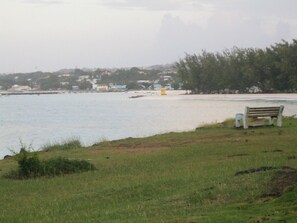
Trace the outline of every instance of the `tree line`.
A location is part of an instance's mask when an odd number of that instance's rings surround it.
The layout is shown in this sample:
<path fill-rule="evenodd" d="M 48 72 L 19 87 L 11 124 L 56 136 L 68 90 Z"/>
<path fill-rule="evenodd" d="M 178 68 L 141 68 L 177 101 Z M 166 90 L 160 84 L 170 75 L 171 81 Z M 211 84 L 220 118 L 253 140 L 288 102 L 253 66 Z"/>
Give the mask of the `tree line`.
<path fill-rule="evenodd" d="M 252 48 L 239 48 L 235 47 L 231 49 L 227 49 L 222 52 L 215 52 L 215 53 L 204 51 L 198 55 L 196 54 L 188 54 L 177 62 L 176 66 L 180 80 L 184 89 L 191 91 L 191 93 L 209 93 L 232 92 L 236 92 L 243 93 L 248 92 L 251 87 L 256 87 L 265 93 L 272 92 L 297 92 L 297 40 L 293 38 L 292 42 L 282 41 L 264 49 Z"/>

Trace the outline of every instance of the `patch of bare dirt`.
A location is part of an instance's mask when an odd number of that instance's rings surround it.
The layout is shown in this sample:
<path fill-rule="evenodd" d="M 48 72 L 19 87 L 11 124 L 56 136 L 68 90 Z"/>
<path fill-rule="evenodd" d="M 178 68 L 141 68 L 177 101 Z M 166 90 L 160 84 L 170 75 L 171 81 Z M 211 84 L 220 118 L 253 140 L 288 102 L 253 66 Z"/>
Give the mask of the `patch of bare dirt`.
<path fill-rule="evenodd" d="M 269 194 L 277 197 L 280 196 L 286 192 L 286 190 L 288 187 L 297 183 L 297 170 L 293 168 L 289 167 L 284 167 L 280 170 L 276 171 L 274 175 L 271 180 L 269 188 L 270 189 Z"/>
<path fill-rule="evenodd" d="M 234 154 L 227 156 L 230 157 L 237 157 L 248 156 L 250 154 L 246 154 L 242 153 L 244 154 Z"/>
<path fill-rule="evenodd" d="M 246 170 L 236 172 L 235 175 L 236 176 L 247 174 L 250 174 L 258 172 L 272 170 L 277 169 L 277 167 L 267 166 L 260 166 L 262 167 L 248 169 Z"/>
<path fill-rule="evenodd" d="M 237 176 L 245 174 L 250 174 L 258 172 L 272 170 L 276 170 L 271 179 L 269 183 L 268 193 L 262 195 L 261 197 L 264 202 L 273 198 L 278 197 L 285 193 L 288 187 L 297 183 L 297 169 L 287 166 L 277 167 L 267 166 L 263 166 L 258 168 L 254 168 L 242 171 L 235 172 L 235 176 Z"/>
<path fill-rule="evenodd" d="M 235 176 L 246 174 L 250 174 L 258 172 L 266 171 L 270 170 L 274 170 L 278 169 L 279 171 L 288 172 L 293 172 L 297 173 L 297 170 L 294 168 L 286 166 L 277 167 L 267 166 L 260 166 L 262 167 L 247 169 L 248 170 L 239 171 L 235 173 Z"/>
<path fill-rule="evenodd" d="M 268 152 L 275 153 L 281 153 L 284 151 L 280 149 L 275 149 L 277 150 L 268 151 L 266 150 L 262 152 L 265 153 L 270 153 Z"/>

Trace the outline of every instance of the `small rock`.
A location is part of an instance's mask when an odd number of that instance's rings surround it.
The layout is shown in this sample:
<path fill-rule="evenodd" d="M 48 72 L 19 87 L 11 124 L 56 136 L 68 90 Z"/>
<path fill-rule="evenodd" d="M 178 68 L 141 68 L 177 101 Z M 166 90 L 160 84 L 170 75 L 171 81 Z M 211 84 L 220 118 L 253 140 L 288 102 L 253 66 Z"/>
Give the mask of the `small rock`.
<path fill-rule="evenodd" d="M 11 158 L 13 156 L 9 155 L 5 155 L 4 158 L 5 159 Z"/>

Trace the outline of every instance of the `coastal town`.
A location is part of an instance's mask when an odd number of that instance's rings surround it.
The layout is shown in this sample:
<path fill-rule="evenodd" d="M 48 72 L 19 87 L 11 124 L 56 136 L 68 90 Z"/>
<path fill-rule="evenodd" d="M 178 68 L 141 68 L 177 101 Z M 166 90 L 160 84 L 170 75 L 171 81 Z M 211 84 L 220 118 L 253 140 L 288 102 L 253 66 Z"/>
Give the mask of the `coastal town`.
<path fill-rule="evenodd" d="M 0 94 L 3 95 L 30 94 L 38 94 L 51 93 L 49 94 L 68 92 L 120 92 L 130 90 L 159 90 L 163 88 L 167 90 L 179 89 L 180 87 L 177 76 L 177 71 L 173 65 L 165 65 L 163 66 L 155 66 L 143 68 L 138 68 L 104 69 L 65 69 L 55 72 L 40 72 L 8 74 L 0 75 Z"/>
<path fill-rule="evenodd" d="M 72 93 L 81 93 L 85 92 L 92 93 L 123 92 L 133 90 L 153 90 L 160 91 L 161 89 L 170 90 L 179 90 L 184 89 L 178 70 L 174 64 L 167 65 L 158 65 L 147 67 L 117 68 L 91 69 L 87 68 L 77 69 L 64 69 L 54 72 L 43 72 L 39 71 L 27 73 L 0 74 L 0 95 L 32 95 L 49 94 Z M 248 87 L 243 91 L 226 88 L 218 90 L 208 91 L 201 91 L 200 94 L 228 94 L 251 93 L 262 93 L 262 89 L 258 86 L 252 86 Z"/>

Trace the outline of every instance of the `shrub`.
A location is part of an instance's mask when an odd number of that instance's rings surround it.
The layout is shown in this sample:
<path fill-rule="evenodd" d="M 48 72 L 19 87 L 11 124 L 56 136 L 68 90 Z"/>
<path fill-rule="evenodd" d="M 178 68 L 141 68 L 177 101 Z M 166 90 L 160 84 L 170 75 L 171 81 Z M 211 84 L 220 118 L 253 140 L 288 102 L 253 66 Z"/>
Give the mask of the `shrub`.
<path fill-rule="evenodd" d="M 33 154 L 33 156 L 29 156 L 29 152 L 24 149 L 21 149 L 20 153 L 17 155 L 16 159 L 19 165 L 18 174 L 20 176 L 23 178 L 36 177 L 37 177 L 41 170 L 42 166 L 42 165 L 36 153 Z"/>
<path fill-rule="evenodd" d="M 96 170 L 95 169 L 94 165 L 84 160 L 70 160 L 65 158 L 59 157 L 57 158 L 53 158 L 49 160 L 43 162 L 43 166 L 42 174 L 48 176 L 53 176 L 81 172 L 92 170 Z"/>
<path fill-rule="evenodd" d="M 60 157 L 42 161 L 38 158 L 37 153 L 31 154 L 27 151 L 25 149 L 21 149 L 20 153 L 15 157 L 19 165 L 17 171 L 12 171 L 6 175 L 7 178 L 22 179 L 33 178 L 45 176 L 49 176 L 51 177 L 61 175 L 74 173 L 78 173 L 96 169 L 94 165 L 87 161 L 83 160 L 72 160 L 65 158 Z"/>

